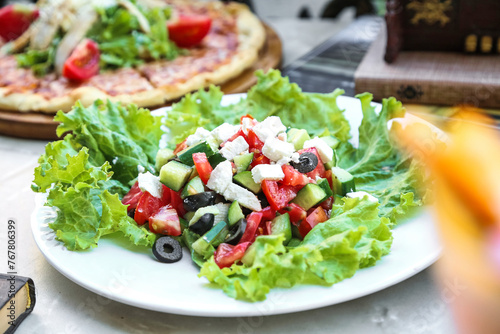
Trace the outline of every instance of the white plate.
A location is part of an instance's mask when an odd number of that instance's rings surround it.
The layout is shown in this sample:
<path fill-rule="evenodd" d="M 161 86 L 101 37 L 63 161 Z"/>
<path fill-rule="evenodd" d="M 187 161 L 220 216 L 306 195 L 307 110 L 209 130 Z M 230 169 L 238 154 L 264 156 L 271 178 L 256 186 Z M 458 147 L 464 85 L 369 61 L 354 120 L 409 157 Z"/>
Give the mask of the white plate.
<path fill-rule="evenodd" d="M 225 317 L 269 315 L 303 311 L 343 302 L 373 293 L 400 282 L 412 276 L 431 265 L 439 256 L 441 248 L 436 235 L 431 215 L 426 212 L 394 229 L 394 241 L 391 252 L 373 267 L 360 270 L 352 277 L 330 287 L 312 286 L 298 286 L 291 289 L 273 289 L 265 302 L 249 303 L 235 300 L 227 296 L 219 289 L 209 287 L 206 279 L 197 277 L 199 270 L 192 262 L 186 250 L 182 261 L 172 264 L 163 264 L 156 261 L 148 248 L 144 248 L 140 251 L 126 245 L 118 238 L 103 238 L 96 249 L 83 252 L 70 252 L 59 242 L 47 224 L 55 218 L 52 209 L 42 206 L 45 200 L 43 195 L 36 195 L 36 207 L 31 220 L 33 234 L 38 247 L 51 265 L 68 278 L 83 287 L 105 297 L 127 304 L 156 311 L 195 316 Z M 341 96 L 338 101 L 339 106 L 349 111 L 346 115 L 350 122 L 357 127 L 361 119 L 360 102 L 355 99 Z M 240 99 L 241 95 L 224 97 L 224 103 L 234 103 Z"/>

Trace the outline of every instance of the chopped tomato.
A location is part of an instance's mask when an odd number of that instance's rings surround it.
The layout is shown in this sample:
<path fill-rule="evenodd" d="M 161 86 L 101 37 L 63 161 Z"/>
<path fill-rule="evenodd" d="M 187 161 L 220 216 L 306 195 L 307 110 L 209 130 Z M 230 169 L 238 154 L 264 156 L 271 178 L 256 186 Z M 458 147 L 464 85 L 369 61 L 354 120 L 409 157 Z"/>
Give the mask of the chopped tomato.
<path fill-rule="evenodd" d="M 178 144 L 177 145 L 173 153 L 176 155 L 180 152 L 187 148 L 187 143 L 186 141 L 188 140 L 184 140 L 184 141 Z"/>
<path fill-rule="evenodd" d="M 272 221 L 266 221 L 265 224 L 265 234 L 267 235 L 271 235 L 272 227 Z"/>
<path fill-rule="evenodd" d="M 28 4 L 20 4 L 11 4 L 0 9 L 0 37 L 7 41 L 15 40 L 27 30 L 33 21 L 39 17 L 39 11 L 34 5 Z"/>
<path fill-rule="evenodd" d="M 265 220 L 273 220 L 276 216 L 276 211 L 274 210 L 269 206 L 258 212 L 262 213 L 262 219 Z"/>
<path fill-rule="evenodd" d="M 293 187 L 289 186 L 285 186 L 279 187 L 277 181 L 264 180 L 261 184 L 264 193 L 272 209 L 276 211 L 280 210 L 286 206 L 297 194 L 297 190 Z"/>
<path fill-rule="evenodd" d="M 283 171 L 285 176 L 283 180 L 279 182 L 284 185 L 293 186 L 300 186 L 300 188 L 311 182 L 310 181 L 309 178 L 304 174 L 301 173 L 290 165 L 283 165 L 282 168 Z"/>
<path fill-rule="evenodd" d="M 323 201 L 320 205 L 323 209 L 327 210 L 331 210 L 334 202 L 334 196 L 332 196 Z"/>
<path fill-rule="evenodd" d="M 128 205 L 127 210 L 127 211 L 131 211 L 131 210 L 136 208 L 139 201 L 143 193 L 139 187 L 139 185 L 137 181 L 135 183 L 129 191 L 123 198 L 121 201 L 123 205 Z"/>
<path fill-rule="evenodd" d="M 326 170 L 325 173 L 325 177 L 329 183 L 331 189 L 333 190 L 333 184 L 332 175 L 332 171 L 330 170 Z"/>
<path fill-rule="evenodd" d="M 98 44 L 92 40 L 88 39 L 83 39 L 76 47 L 71 54 L 69 58 L 65 61 L 62 73 L 64 77 L 71 80 L 78 81 L 86 80 L 99 73 L 99 66 L 100 54 Z"/>
<path fill-rule="evenodd" d="M 142 225 L 155 213 L 163 206 L 167 204 L 163 202 L 163 199 L 155 197 L 146 191 L 144 192 L 139 201 L 134 215 L 134 219 L 138 225 Z"/>
<path fill-rule="evenodd" d="M 249 145 L 250 149 L 256 149 L 260 151 L 261 151 L 264 145 L 264 142 L 261 141 L 252 129 L 249 129 L 248 132 L 247 137 L 247 141 Z"/>
<path fill-rule="evenodd" d="M 244 117 L 245 118 L 249 118 L 250 120 L 254 120 L 254 117 L 249 114 L 247 114 L 245 115 L 240 117 L 240 124 L 244 123 L 243 122 Z"/>
<path fill-rule="evenodd" d="M 252 168 L 260 164 L 270 164 L 270 159 L 263 155 L 259 153 L 260 154 L 255 154 L 254 152 L 254 157 L 252 162 L 250 166 Z"/>
<path fill-rule="evenodd" d="M 315 208 L 312 213 L 308 215 L 306 219 L 301 222 L 298 228 L 301 235 L 304 237 L 318 224 L 324 222 L 328 219 L 327 215 L 323 208 L 319 207 Z"/>
<path fill-rule="evenodd" d="M 247 225 L 242 237 L 240 240 L 239 244 L 243 244 L 244 243 L 249 242 L 251 243 L 255 241 L 257 231 L 259 226 L 262 219 L 262 213 L 258 212 L 252 212 L 247 218 Z"/>
<path fill-rule="evenodd" d="M 212 20 L 209 16 L 199 15 L 180 15 L 177 21 L 167 23 L 169 37 L 177 46 L 187 48 L 198 45 L 208 33 L 210 29 Z"/>
<path fill-rule="evenodd" d="M 205 153 L 201 152 L 202 153 L 195 153 L 192 155 L 196 170 L 201 179 L 204 184 L 207 184 L 208 181 L 213 170 L 213 169 L 208 160 Z"/>
<path fill-rule="evenodd" d="M 291 223 L 296 224 L 294 225 L 299 225 L 299 223 L 307 217 L 307 212 L 298 205 L 294 203 L 290 203 L 278 212 L 282 213 L 280 214 L 288 213 L 290 218 Z"/>
<path fill-rule="evenodd" d="M 322 178 L 326 177 L 325 176 L 325 168 L 317 151 L 315 147 L 313 147 L 304 149 L 298 151 L 299 155 L 305 152 L 310 152 L 315 154 L 318 159 L 318 164 L 314 170 L 306 174 L 307 176 L 315 181 L 318 176 Z"/>
<path fill-rule="evenodd" d="M 183 217 L 186 213 L 186 209 L 185 211 L 183 204 L 183 201 L 180 194 L 181 192 L 182 191 L 175 192 L 174 190 L 170 189 L 170 202 L 174 209 L 176 209 L 179 215 Z"/>
<path fill-rule="evenodd" d="M 247 249 L 251 243 L 246 241 L 245 243 L 241 243 L 235 246 L 225 243 L 221 243 L 216 250 L 214 254 L 214 258 L 215 262 L 221 269 L 226 267 L 230 267 L 234 263 L 242 259 Z"/>
<path fill-rule="evenodd" d="M 167 204 L 159 209 L 156 213 L 149 218 L 149 229 L 153 232 L 159 234 L 175 236 L 179 236 L 181 233 L 181 229 L 179 217 L 177 212 L 171 204 Z"/>
<path fill-rule="evenodd" d="M 226 141 L 220 145 L 222 146 L 220 147 L 224 147 L 225 144 L 233 141 L 240 136 L 242 136 L 247 142 L 247 140 L 244 133 L 243 133 L 242 129 L 239 129 L 235 134 Z"/>

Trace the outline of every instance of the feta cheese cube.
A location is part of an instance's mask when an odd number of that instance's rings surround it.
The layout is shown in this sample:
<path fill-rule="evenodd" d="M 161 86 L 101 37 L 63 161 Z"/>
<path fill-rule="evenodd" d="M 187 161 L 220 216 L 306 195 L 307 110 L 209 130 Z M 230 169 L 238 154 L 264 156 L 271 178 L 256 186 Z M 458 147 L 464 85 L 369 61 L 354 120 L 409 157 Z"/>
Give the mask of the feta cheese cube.
<path fill-rule="evenodd" d="M 254 127 L 254 123 L 255 125 L 254 120 L 251 119 L 247 117 L 246 117 L 242 119 L 242 125 L 241 123 L 242 130 L 244 134 L 248 134 L 248 130 Z"/>
<path fill-rule="evenodd" d="M 362 199 L 366 196 L 367 196 L 369 201 L 378 203 L 378 199 L 372 195 L 364 191 L 359 191 L 355 192 L 351 192 L 346 194 L 346 197 L 351 198 L 357 198 Z"/>
<path fill-rule="evenodd" d="M 259 211 L 262 209 L 261 204 L 257 196 L 248 190 L 236 184 L 231 183 L 226 190 L 223 195 L 227 201 L 238 201 L 239 204 L 245 207 L 254 211 Z"/>
<path fill-rule="evenodd" d="M 291 157 L 291 161 L 296 162 L 294 163 L 298 163 L 300 162 L 299 157 L 300 159 L 300 154 L 296 152 L 294 153 L 293 153 Z"/>
<path fill-rule="evenodd" d="M 261 152 L 268 158 L 273 161 L 287 160 L 286 162 L 290 161 L 291 157 L 295 150 L 293 144 L 286 142 L 274 137 L 270 137 L 266 140 Z"/>
<path fill-rule="evenodd" d="M 158 177 L 150 173 L 151 172 L 145 172 L 147 173 L 142 173 L 138 175 L 138 183 L 139 187 L 142 191 L 146 191 L 155 197 L 160 198 L 163 196 L 163 188 L 161 183 Z"/>
<path fill-rule="evenodd" d="M 227 160 L 218 164 L 212 172 L 210 177 L 207 183 L 207 187 L 215 191 L 220 194 L 224 194 L 223 193 L 232 182 L 233 173 L 232 172 L 232 167 L 231 162 Z"/>
<path fill-rule="evenodd" d="M 201 127 L 200 127 L 196 129 L 195 133 L 187 137 L 186 142 L 187 146 L 191 146 L 205 140 L 209 137 L 211 136 L 211 132 Z"/>
<path fill-rule="evenodd" d="M 249 149 L 249 145 L 248 144 L 242 136 L 238 136 L 237 138 L 230 142 L 227 142 L 223 148 L 219 151 L 222 156 L 228 160 L 233 160 L 234 157 L 245 151 Z"/>
<path fill-rule="evenodd" d="M 275 165 L 265 164 L 261 164 L 254 167 L 251 171 L 254 182 L 258 183 L 262 183 L 263 180 L 269 180 L 278 181 L 284 179 L 284 174 L 280 165 L 276 164 Z"/>
<path fill-rule="evenodd" d="M 268 137 L 276 137 L 280 133 L 286 131 L 286 127 L 282 124 L 281 119 L 277 116 L 270 116 L 255 126 L 254 125 L 253 130 L 258 137 L 262 142 L 266 141 Z"/>
<path fill-rule="evenodd" d="M 327 163 L 331 161 L 332 161 L 334 152 L 332 148 L 328 146 L 326 142 L 321 139 L 317 137 L 314 138 L 309 140 L 308 140 L 304 143 L 303 148 L 306 148 L 315 147 L 317 150 L 323 163 Z"/>
<path fill-rule="evenodd" d="M 227 123 L 223 123 L 223 124 L 214 129 L 211 133 L 214 138 L 219 142 L 219 144 L 225 141 L 226 141 L 239 131 L 240 127 L 240 125 L 232 125 Z"/>

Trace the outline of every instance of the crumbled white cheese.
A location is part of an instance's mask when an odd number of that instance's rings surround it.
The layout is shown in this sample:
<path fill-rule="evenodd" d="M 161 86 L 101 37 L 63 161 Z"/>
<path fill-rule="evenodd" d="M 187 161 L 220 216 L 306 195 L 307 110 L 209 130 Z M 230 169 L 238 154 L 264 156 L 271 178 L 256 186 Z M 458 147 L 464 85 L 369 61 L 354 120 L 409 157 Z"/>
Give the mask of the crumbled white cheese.
<path fill-rule="evenodd" d="M 214 138 L 219 142 L 219 144 L 226 141 L 239 131 L 240 127 L 239 125 L 232 125 L 227 123 L 223 123 L 223 124 L 214 129 L 211 133 Z"/>
<path fill-rule="evenodd" d="M 261 164 L 256 166 L 251 170 L 253 179 L 255 183 L 260 183 L 264 180 L 269 180 L 278 181 L 284 179 L 284 174 L 280 165 L 276 164 L 275 165 L 265 164 Z"/>
<path fill-rule="evenodd" d="M 214 220 L 214 224 L 216 224 L 220 222 L 221 221 L 226 221 L 227 223 L 227 217 L 230 205 L 231 204 L 223 203 L 218 203 L 215 205 L 219 211 L 219 213 L 215 215 Z"/>
<path fill-rule="evenodd" d="M 143 165 L 139 165 L 138 164 L 137 169 L 139 173 L 144 173 L 146 171 L 145 167 L 141 166 Z M 113 162 L 114 164 L 117 162 Z"/>
<path fill-rule="evenodd" d="M 258 137 L 262 142 L 266 141 L 268 137 L 276 137 L 280 133 L 286 131 L 286 127 L 282 124 L 281 119 L 277 116 L 270 116 L 265 119 L 257 125 L 253 127 L 253 130 Z"/>
<path fill-rule="evenodd" d="M 253 120 L 247 117 L 246 117 L 242 119 L 241 126 L 243 133 L 247 135 L 248 134 L 248 130 L 252 128 L 254 125 L 255 124 Z"/>
<path fill-rule="evenodd" d="M 295 163 L 299 163 L 300 161 L 300 154 L 296 152 L 294 153 L 293 153 L 291 157 L 291 161 L 293 161 Z"/>
<path fill-rule="evenodd" d="M 142 191 L 146 191 L 155 197 L 160 198 L 163 196 L 163 188 L 161 183 L 159 179 L 159 177 L 155 176 L 149 172 L 145 172 L 147 173 L 142 173 L 138 175 L 138 183 L 139 187 Z"/>
<path fill-rule="evenodd" d="M 346 194 L 346 197 L 351 198 L 356 198 L 363 199 L 366 195 L 368 199 L 368 200 L 372 202 L 378 202 L 378 199 L 372 195 L 364 191 L 358 191 L 356 192 L 351 192 Z"/>
<path fill-rule="evenodd" d="M 255 194 L 244 188 L 236 184 L 231 183 L 226 190 L 223 195 L 227 201 L 238 201 L 239 204 L 245 207 L 254 211 L 260 211 L 262 208 L 259 200 Z"/>
<path fill-rule="evenodd" d="M 211 132 L 201 127 L 200 127 L 196 129 L 195 133 L 187 137 L 186 142 L 187 146 L 191 146 L 205 140 L 209 137 L 211 136 Z"/>
<path fill-rule="evenodd" d="M 222 195 L 227 188 L 232 182 L 233 173 L 232 172 L 232 167 L 231 162 L 227 160 L 218 164 L 212 172 L 210 177 L 207 183 L 207 187 L 215 191 Z"/>
<path fill-rule="evenodd" d="M 287 160 L 284 163 L 290 161 L 291 157 L 295 150 L 293 144 L 289 143 L 273 137 L 270 137 L 266 140 L 261 152 L 268 158 L 273 161 Z"/>
<path fill-rule="evenodd" d="M 225 159 L 229 160 L 233 160 L 234 157 L 245 151 L 249 149 L 249 145 L 248 144 L 242 136 L 238 136 L 237 138 L 230 142 L 227 142 L 225 145 L 219 152 Z"/>
<path fill-rule="evenodd" d="M 308 140 L 304 143 L 303 148 L 306 148 L 315 147 L 323 163 L 327 163 L 331 161 L 332 161 L 334 152 L 332 148 L 328 146 L 326 142 L 321 139 L 317 137 L 314 138 L 309 140 Z"/>
<path fill-rule="evenodd" d="M 285 132 L 278 134 L 277 138 L 281 140 L 286 142 L 287 140 L 287 133 Z"/>

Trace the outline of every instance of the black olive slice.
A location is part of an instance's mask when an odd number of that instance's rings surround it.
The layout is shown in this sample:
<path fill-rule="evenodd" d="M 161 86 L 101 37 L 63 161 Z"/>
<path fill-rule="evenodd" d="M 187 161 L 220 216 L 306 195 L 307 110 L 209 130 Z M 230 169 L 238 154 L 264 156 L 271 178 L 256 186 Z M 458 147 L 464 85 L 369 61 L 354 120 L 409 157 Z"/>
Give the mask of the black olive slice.
<path fill-rule="evenodd" d="M 318 160 L 317 156 L 313 153 L 309 152 L 303 152 L 299 157 L 299 162 L 297 163 L 293 162 L 289 163 L 297 170 L 301 173 L 308 173 L 312 171 L 316 168 L 318 164 Z"/>
<path fill-rule="evenodd" d="M 169 236 L 162 236 L 157 239 L 154 244 L 152 250 L 154 255 L 160 262 L 167 263 L 173 263 L 178 261 L 182 259 L 182 248 L 179 242 L 173 238 Z"/>
<path fill-rule="evenodd" d="M 199 209 L 199 208 L 214 205 L 217 194 L 211 190 L 207 192 L 203 192 L 198 194 L 188 196 L 184 198 L 183 202 L 183 206 L 186 211 L 191 211 L 193 212 Z"/>
<path fill-rule="evenodd" d="M 195 222 L 189 226 L 189 229 L 193 232 L 199 234 L 200 236 L 204 234 L 210 230 L 213 227 L 215 219 L 215 215 L 210 213 L 205 213 Z"/>
<path fill-rule="evenodd" d="M 226 237 L 224 242 L 233 245 L 237 245 L 238 243 L 241 239 L 245 231 L 247 224 L 247 223 L 246 219 L 241 219 L 233 226 L 232 226 L 227 236 Z"/>

